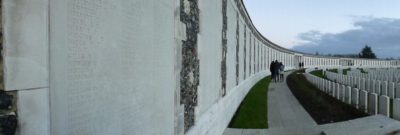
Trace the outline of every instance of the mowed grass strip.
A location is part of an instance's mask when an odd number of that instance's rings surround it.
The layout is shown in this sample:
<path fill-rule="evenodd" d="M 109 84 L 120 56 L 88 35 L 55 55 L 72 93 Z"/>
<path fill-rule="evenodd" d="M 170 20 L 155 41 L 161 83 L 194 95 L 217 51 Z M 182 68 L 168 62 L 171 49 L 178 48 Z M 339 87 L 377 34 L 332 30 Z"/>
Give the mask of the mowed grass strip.
<path fill-rule="evenodd" d="M 233 117 L 229 126 L 231 128 L 240 128 L 255 129 L 259 129 L 268 128 L 268 120 L 267 115 L 268 117 L 267 100 L 267 90 L 272 77 L 269 76 L 264 78 L 254 85 L 249 92 L 245 98 L 242 102 L 235 114 L 235 116 Z"/>
<path fill-rule="evenodd" d="M 317 76 L 321 78 L 327 79 L 328 78 L 324 75 L 322 70 L 316 70 L 309 73 L 316 76 Z"/>

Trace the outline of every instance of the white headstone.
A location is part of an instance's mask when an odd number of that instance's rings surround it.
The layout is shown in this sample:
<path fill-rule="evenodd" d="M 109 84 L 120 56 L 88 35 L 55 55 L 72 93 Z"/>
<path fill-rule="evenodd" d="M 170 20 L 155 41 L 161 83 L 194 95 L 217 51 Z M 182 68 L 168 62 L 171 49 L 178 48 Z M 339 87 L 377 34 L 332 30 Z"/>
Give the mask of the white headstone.
<path fill-rule="evenodd" d="M 375 93 L 368 93 L 368 108 L 367 108 L 369 113 L 373 115 L 376 115 L 378 112 L 378 95 Z"/>
<path fill-rule="evenodd" d="M 400 98 L 400 83 L 397 83 L 396 85 L 395 94 L 395 98 Z"/>
<path fill-rule="evenodd" d="M 361 90 L 366 90 L 365 83 L 366 85 L 366 79 L 364 78 L 362 78 L 361 83 Z"/>
<path fill-rule="evenodd" d="M 386 81 L 385 80 L 382 84 L 382 88 L 381 93 L 382 91 L 381 95 L 389 96 L 388 95 L 388 82 Z"/>
<path fill-rule="evenodd" d="M 389 117 L 390 115 L 390 98 L 388 96 L 382 95 L 383 96 L 379 96 L 379 114 L 385 115 L 385 116 Z"/>
<path fill-rule="evenodd" d="M 345 98 L 346 98 L 345 101 L 346 103 L 351 104 L 351 87 L 349 86 L 346 87 Z"/>
<path fill-rule="evenodd" d="M 336 86 L 334 82 L 331 81 L 331 87 L 330 94 L 333 98 L 335 95 L 335 86 Z"/>
<path fill-rule="evenodd" d="M 395 95 L 395 83 L 391 82 L 389 84 L 388 93 L 389 97 L 393 99 L 396 97 L 394 97 Z"/>
<path fill-rule="evenodd" d="M 351 98 L 351 105 L 356 106 L 354 107 L 358 108 L 359 98 L 359 89 L 355 88 L 353 88 L 351 94 L 352 95 Z"/>
<path fill-rule="evenodd" d="M 381 93 L 381 83 L 378 79 L 378 81 L 376 81 L 375 88 L 374 92 L 378 94 L 379 96 Z"/>
<path fill-rule="evenodd" d="M 336 99 L 340 100 L 341 95 L 339 94 L 341 93 L 340 90 L 341 87 L 339 83 L 336 83 Z"/>
<path fill-rule="evenodd" d="M 370 90 L 369 92 L 375 93 L 375 90 L 376 80 L 372 80 L 372 85 L 371 83 L 370 87 L 369 91 Z"/>
<path fill-rule="evenodd" d="M 364 111 L 367 112 L 368 102 L 368 92 L 364 90 L 362 90 L 360 91 L 359 104 L 359 108 Z"/>
<path fill-rule="evenodd" d="M 341 101 L 345 102 L 345 98 L 346 100 L 345 95 L 346 89 L 345 85 L 341 85 L 340 94 Z"/>
<path fill-rule="evenodd" d="M 397 120 L 400 120 L 400 98 L 396 98 L 398 99 L 393 100 L 393 118 Z"/>

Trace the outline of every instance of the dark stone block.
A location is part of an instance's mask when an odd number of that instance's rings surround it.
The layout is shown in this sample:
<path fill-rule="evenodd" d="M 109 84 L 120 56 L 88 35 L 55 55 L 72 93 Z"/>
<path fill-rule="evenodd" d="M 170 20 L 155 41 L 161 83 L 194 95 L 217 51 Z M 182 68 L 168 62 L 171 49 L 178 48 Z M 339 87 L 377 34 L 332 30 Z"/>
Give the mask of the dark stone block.
<path fill-rule="evenodd" d="M 0 134 L 5 135 L 14 135 L 16 131 L 17 125 L 17 119 L 15 115 L 2 115 L 4 116 L 0 116 Z"/>
<path fill-rule="evenodd" d="M 0 109 L 4 110 L 6 109 L 10 109 L 8 108 L 12 106 L 12 104 L 13 96 L 6 94 L 6 92 L 2 91 L 0 91 Z"/>

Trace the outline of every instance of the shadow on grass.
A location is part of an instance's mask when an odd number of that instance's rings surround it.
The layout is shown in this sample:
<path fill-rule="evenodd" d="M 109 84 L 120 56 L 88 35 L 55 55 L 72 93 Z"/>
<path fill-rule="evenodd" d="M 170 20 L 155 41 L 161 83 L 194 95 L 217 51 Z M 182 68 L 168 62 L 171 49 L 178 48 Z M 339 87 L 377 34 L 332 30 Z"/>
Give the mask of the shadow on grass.
<path fill-rule="evenodd" d="M 345 121 L 357 118 L 368 116 L 369 115 L 343 102 L 338 100 L 323 92 L 319 90 L 309 82 L 306 79 L 303 74 L 298 74 L 298 72 L 294 72 L 287 77 L 287 83 L 290 89 L 293 94 L 305 109 L 318 124 L 323 124 L 335 122 Z"/>
<path fill-rule="evenodd" d="M 269 127 L 268 126 L 268 120 L 267 115 L 268 117 L 267 111 L 268 113 L 267 106 L 267 90 L 272 77 L 269 76 L 264 78 L 254 85 L 240 105 L 229 125 L 229 128 L 262 129 Z"/>

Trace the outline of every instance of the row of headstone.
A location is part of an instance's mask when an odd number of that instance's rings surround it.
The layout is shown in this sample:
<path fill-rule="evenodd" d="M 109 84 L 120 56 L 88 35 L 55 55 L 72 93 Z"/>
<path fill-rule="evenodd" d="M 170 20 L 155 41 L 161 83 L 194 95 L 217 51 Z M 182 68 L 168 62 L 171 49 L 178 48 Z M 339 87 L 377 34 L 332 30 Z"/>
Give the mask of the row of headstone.
<path fill-rule="evenodd" d="M 330 80 L 346 85 L 363 90 L 365 90 L 369 92 L 376 93 L 379 95 L 384 95 L 389 97 L 392 99 L 396 98 L 400 98 L 400 83 L 376 80 L 357 77 L 330 72 L 325 72 L 327 78 Z"/>
<path fill-rule="evenodd" d="M 307 71 L 305 74 L 307 80 L 317 87 L 317 88 L 340 101 L 344 102 L 351 105 L 356 108 L 372 115 L 381 114 L 388 117 L 391 117 L 397 120 L 400 120 L 400 98 L 391 99 L 389 96 L 383 95 L 379 95 L 379 94 L 347 85 L 346 85 L 326 79 L 321 78 L 310 74 Z M 393 108 L 393 112 L 389 111 L 391 107 Z M 391 100 L 393 100 L 392 106 L 390 105 Z"/>
<path fill-rule="evenodd" d="M 361 70 L 352 70 L 347 72 L 347 75 L 360 77 L 363 78 L 368 78 L 376 80 L 384 81 L 393 82 L 399 83 L 400 81 L 400 69 L 395 68 L 381 69 L 371 69 L 365 68 L 367 69 L 362 69 L 368 73 L 361 73 Z"/>

